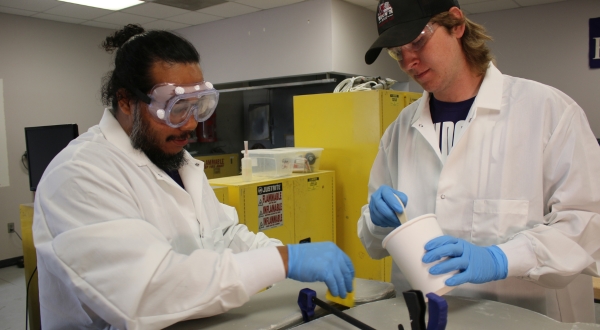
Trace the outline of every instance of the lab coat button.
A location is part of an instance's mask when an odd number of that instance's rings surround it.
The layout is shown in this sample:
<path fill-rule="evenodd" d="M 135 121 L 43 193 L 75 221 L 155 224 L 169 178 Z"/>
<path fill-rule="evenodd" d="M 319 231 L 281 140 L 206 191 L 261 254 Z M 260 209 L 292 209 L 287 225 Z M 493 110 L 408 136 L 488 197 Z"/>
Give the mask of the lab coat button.
<path fill-rule="evenodd" d="M 445 199 L 445 195 L 443 193 L 440 197 L 441 199 Z"/>
<path fill-rule="evenodd" d="M 423 124 L 419 124 L 419 127 L 423 127 Z"/>
<path fill-rule="evenodd" d="M 195 166 L 199 167 L 201 165 L 199 163 L 195 163 Z"/>

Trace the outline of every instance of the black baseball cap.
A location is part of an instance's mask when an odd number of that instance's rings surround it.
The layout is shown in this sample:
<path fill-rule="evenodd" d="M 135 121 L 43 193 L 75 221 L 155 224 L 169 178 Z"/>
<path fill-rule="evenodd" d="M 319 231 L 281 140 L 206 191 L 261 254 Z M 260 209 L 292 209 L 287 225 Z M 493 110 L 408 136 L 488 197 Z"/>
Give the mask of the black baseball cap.
<path fill-rule="evenodd" d="M 417 38 L 419 34 L 432 17 L 438 14 L 449 10 L 453 7 L 460 7 L 457 0 L 380 0 L 376 12 L 376 19 L 379 36 L 366 53 L 365 56 L 365 62 L 370 65 L 376 60 L 380 53 L 382 48 L 401 46 L 406 44 Z"/>

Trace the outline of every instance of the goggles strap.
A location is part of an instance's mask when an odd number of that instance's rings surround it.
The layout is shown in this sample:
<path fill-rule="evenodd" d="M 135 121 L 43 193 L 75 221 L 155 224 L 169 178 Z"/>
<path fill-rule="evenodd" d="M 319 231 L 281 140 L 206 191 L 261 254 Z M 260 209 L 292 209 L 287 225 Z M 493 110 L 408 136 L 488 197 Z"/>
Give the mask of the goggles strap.
<path fill-rule="evenodd" d="M 142 101 L 147 104 L 150 104 L 151 102 L 151 98 L 147 95 L 142 93 L 139 89 L 131 87 L 132 86 L 126 86 L 131 91 Z M 127 83 L 126 85 L 128 85 Z"/>
<path fill-rule="evenodd" d="M 142 101 L 147 104 L 151 104 L 151 98 L 147 95 L 143 93 L 138 89 L 134 87 L 125 79 L 120 79 L 124 86 L 138 98 Z"/>

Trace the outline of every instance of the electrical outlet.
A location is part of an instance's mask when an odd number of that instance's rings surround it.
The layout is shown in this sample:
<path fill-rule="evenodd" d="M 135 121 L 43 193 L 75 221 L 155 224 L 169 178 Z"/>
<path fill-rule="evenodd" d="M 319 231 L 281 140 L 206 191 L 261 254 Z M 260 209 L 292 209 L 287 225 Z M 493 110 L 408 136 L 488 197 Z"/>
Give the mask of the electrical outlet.
<path fill-rule="evenodd" d="M 14 228 L 14 223 L 8 223 L 8 233 L 11 233 L 15 231 Z"/>

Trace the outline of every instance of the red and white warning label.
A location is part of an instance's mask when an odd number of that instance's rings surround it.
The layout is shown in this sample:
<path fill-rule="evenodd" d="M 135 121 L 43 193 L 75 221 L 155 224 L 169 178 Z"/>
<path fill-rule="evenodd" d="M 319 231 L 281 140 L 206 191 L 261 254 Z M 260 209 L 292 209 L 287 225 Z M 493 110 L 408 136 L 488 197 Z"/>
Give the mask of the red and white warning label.
<path fill-rule="evenodd" d="M 258 223 L 260 231 L 273 228 L 278 227 L 283 225 L 283 214 L 282 183 L 257 187 L 258 199 Z"/>

